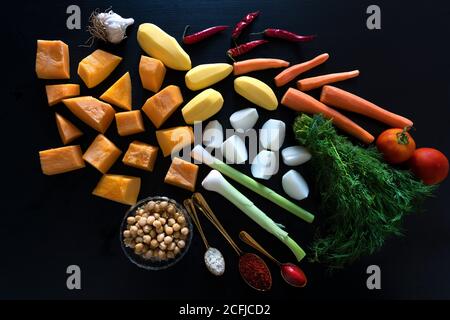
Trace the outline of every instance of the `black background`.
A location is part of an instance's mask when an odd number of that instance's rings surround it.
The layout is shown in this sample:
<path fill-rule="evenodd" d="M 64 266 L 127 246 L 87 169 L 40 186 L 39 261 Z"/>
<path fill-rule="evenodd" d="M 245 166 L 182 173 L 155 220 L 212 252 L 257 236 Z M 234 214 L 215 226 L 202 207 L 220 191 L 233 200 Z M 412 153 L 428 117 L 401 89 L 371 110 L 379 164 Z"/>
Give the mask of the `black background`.
<path fill-rule="evenodd" d="M 48 177 L 40 173 L 38 151 L 62 145 L 54 121 L 54 110 L 66 116 L 84 131 L 85 135 L 78 142 L 84 151 L 97 134 L 77 119 L 62 105 L 47 107 L 44 84 L 64 82 L 37 80 L 34 70 L 36 39 L 61 39 L 70 46 L 71 64 L 71 82 L 82 83 L 75 72 L 78 62 L 95 49 L 77 47 L 89 36 L 84 30 L 90 12 L 96 8 L 105 9 L 110 6 L 124 17 L 134 16 L 136 23 L 128 31 L 129 38 L 117 46 L 97 45 L 125 59 L 108 79 L 91 91 L 81 85 L 82 94 L 98 96 L 128 70 L 133 80 L 133 107 L 138 110 L 151 94 L 141 88 L 138 72 L 139 57 L 142 53 L 136 41 L 136 31 L 140 23 L 151 21 L 179 39 L 186 24 L 190 24 L 193 31 L 220 24 L 234 25 L 245 13 L 259 9 L 263 13 L 240 40 L 248 40 L 248 33 L 260 31 L 267 27 L 279 27 L 305 34 L 319 34 L 314 42 L 301 45 L 275 41 L 248 54 L 245 58 L 272 57 L 287 59 L 294 65 L 326 51 L 332 56 L 327 63 L 309 72 L 309 76 L 354 69 L 362 71 L 360 77 L 338 85 L 414 120 L 416 129 L 414 135 L 418 146 L 435 147 L 450 156 L 449 129 L 450 108 L 449 57 L 450 6 L 443 1 L 427 1 L 416 3 L 405 1 L 377 1 L 382 13 L 382 30 L 370 31 L 366 27 L 368 1 L 130 1 L 45 1 L 21 1 L 14 10 L 8 10 L 3 54 L 10 56 L 2 62 L 6 73 L 7 101 L 2 107 L 2 154 L 4 208 L 0 225 L 2 238 L 0 272 L 0 298 L 33 298 L 208 299 L 268 298 L 272 299 L 401 298 L 450 298 L 450 281 L 447 273 L 450 268 L 450 217 L 448 212 L 449 180 L 443 183 L 433 199 L 426 201 L 425 212 L 405 218 L 405 237 L 388 239 L 380 252 L 330 276 L 323 267 L 305 262 L 301 264 L 309 278 L 308 288 L 298 290 L 285 285 L 275 266 L 271 264 L 274 280 L 272 291 L 264 294 L 253 291 L 242 282 L 237 271 L 237 256 L 206 220 L 202 220 L 210 243 L 222 251 L 227 261 L 227 273 L 219 279 L 208 273 L 202 263 L 204 246 L 196 235 L 190 251 L 180 263 L 166 271 L 152 272 L 142 270 L 129 263 L 121 251 L 118 238 L 120 221 L 128 207 L 90 195 L 101 175 L 91 166 L 71 173 Z M 204 191 L 205 195 L 229 232 L 236 240 L 239 230 L 247 230 L 282 262 L 295 260 L 287 248 L 256 225 L 237 209 L 216 195 Z M 119 160 L 109 172 L 142 176 L 141 198 L 153 195 L 166 195 L 181 201 L 191 194 L 161 182 L 171 162 L 160 154 L 153 174 L 125 167 Z M 275 220 L 287 226 L 291 236 L 305 248 L 311 240 L 313 227 L 242 187 L 236 186 Z M 229 31 L 187 48 L 194 65 L 227 61 L 225 53 L 231 44 Z M 216 117 L 227 128 L 230 113 L 252 105 L 235 94 L 231 76 L 213 87 L 223 94 L 226 105 Z M 105 134 L 124 151 L 131 140 L 138 139 L 156 145 L 154 127 L 145 116 L 146 133 L 120 139 L 114 122 Z M 83 30 L 67 30 L 66 25 L 66 8 L 70 3 L 81 6 Z M 73 263 L 82 268 L 82 290 L 69 291 L 66 287 L 66 267 Z M 271 112 L 259 109 L 258 128 L 269 118 L 284 119 L 289 128 L 295 114 L 281 105 L 278 110 Z M 372 264 L 380 265 L 382 273 L 382 290 L 370 291 L 366 288 L 366 267 Z M 184 87 L 184 72 L 169 70 L 163 83 L 180 85 L 186 102 L 195 95 Z M 385 129 L 383 125 L 356 115 L 349 115 L 376 135 Z M 316 194 L 313 190 L 310 198 L 301 202 L 302 206 L 317 214 L 317 223 L 321 221 Z M 252 74 L 268 84 L 280 70 L 270 70 Z M 281 193 L 281 175 L 289 169 L 282 166 L 280 172 L 267 183 Z M 180 109 L 164 124 L 165 128 L 183 124 Z M 314 190 L 314 173 L 305 165 L 298 168 Z M 209 170 L 201 166 L 197 188 L 203 192 L 200 183 Z M 295 144 L 292 132 L 288 130 L 285 146 Z M 284 92 L 284 87 L 275 91 L 279 99 Z M 249 165 L 239 168 L 249 173 Z M 238 242 L 244 250 L 250 250 L 246 245 Z"/>

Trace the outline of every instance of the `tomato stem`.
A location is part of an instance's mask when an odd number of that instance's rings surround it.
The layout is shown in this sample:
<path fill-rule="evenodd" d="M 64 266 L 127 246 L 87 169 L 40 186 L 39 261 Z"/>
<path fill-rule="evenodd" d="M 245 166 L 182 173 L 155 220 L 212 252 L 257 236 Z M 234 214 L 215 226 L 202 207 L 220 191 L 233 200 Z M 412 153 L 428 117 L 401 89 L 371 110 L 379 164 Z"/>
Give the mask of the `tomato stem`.
<path fill-rule="evenodd" d="M 397 140 L 398 144 L 404 145 L 408 145 L 409 143 L 409 138 L 407 134 L 406 133 L 412 128 L 408 126 L 407 126 L 403 128 L 402 132 L 398 133 L 397 134 Z"/>

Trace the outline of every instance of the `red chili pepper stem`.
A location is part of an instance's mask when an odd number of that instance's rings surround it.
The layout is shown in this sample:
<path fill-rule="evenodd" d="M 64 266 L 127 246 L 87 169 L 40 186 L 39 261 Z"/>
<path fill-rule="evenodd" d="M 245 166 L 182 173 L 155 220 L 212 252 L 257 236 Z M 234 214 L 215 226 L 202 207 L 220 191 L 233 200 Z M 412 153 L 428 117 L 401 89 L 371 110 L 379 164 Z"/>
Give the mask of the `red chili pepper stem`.
<path fill-rule="evenodd" d="M 182 37 L 182 41 L 185 37 L 187 32 L 190 27 L 190 25 L 186 25 L 186 26 L 183 33 Z"/>

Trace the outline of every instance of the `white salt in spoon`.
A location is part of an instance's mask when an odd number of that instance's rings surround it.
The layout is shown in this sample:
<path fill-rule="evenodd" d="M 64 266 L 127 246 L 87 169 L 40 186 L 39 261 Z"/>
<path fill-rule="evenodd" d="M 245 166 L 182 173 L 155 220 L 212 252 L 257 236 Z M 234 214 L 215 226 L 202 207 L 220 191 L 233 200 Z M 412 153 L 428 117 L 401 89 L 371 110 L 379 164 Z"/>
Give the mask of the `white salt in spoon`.
<path fill-rule="evenodd" d="M 207 268 L 213 275 L 220 276 L 224 274 L 225 270 L 225 261 L 223 256 L 221 252 L 217 249 L 209 246 L 209 245 L 202 228 L 194 205 L 192 199 L 186 199 L 183 203 L 187 211 L 191 217 L 199 232 L 207 250 L 204 255 L 205 264 Z"/>

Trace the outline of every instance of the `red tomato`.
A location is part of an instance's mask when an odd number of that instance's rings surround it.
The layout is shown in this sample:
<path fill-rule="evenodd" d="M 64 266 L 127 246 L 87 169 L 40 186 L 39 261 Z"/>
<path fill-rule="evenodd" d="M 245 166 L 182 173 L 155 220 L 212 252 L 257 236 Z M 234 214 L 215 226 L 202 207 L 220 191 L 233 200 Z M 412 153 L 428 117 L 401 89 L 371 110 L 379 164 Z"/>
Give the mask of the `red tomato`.
<path fill-rule="evenodd" d="M 435 149 L 431 148 L 418 148 L 414 153 L 409 162 L 410 167 L 412 172 L 426 184 L 430 185 L 437 184 L 441 182 L 447 177 L 449 170 L 449 162 L 445 155 L 441 152 Z"/>
<path fill-rule="evenodd" d="M 414 140 L 409 133 L 405 129 L 393 128 L 394 129 L 389 129 L 380 134 L 376 142 L 376 145 L 379 151 L 383 154 L 384 158 L 388 163 L 395 164 L 401 163 L 407 161 L 411 157 L 414 152 L 416 145 Z"/>

